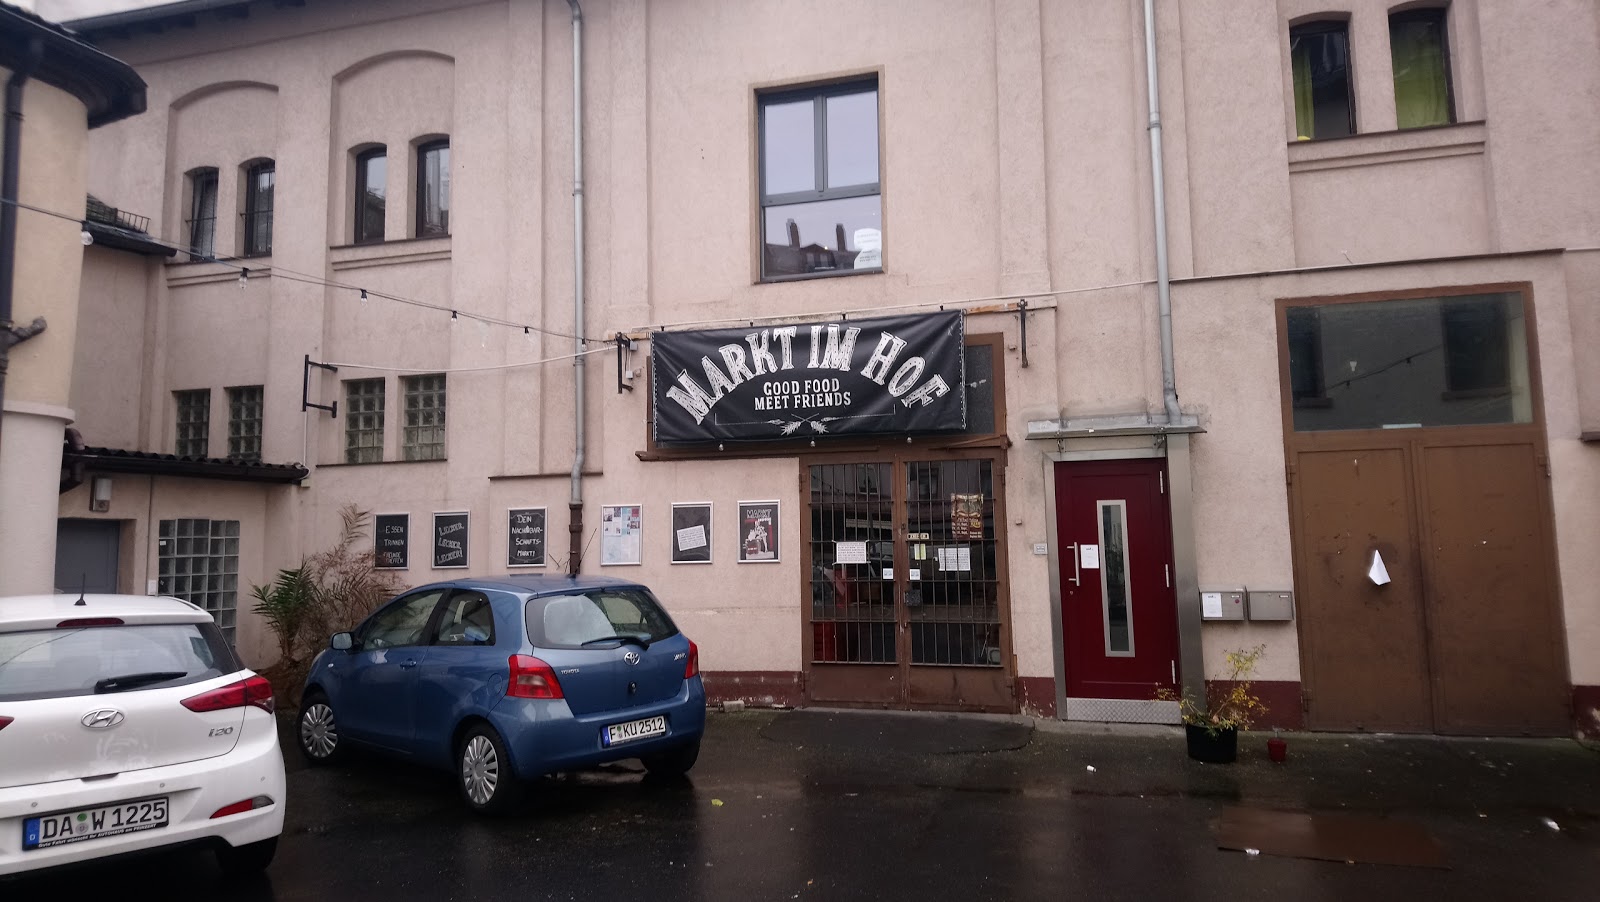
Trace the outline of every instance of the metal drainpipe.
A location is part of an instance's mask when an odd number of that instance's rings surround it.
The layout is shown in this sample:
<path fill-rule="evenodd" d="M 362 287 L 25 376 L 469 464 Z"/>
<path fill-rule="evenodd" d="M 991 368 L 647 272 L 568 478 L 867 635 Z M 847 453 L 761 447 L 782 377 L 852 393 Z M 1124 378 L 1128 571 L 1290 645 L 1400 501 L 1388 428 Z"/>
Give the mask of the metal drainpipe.
<path fill-rule="evenodd" d="M 20 160 L 20 144 L 23 121 L 22 106 L 24 85 L 42 62 L 43 44 L 37 37 L 29 41 L 26 55 L 7 81 L 5 96 L 5 113 L 3 141 L 4 166 L 0 171 L 0 196 L 5 202 L 0 204 L 0 421 L 2 421 L 10 348 L 21 337 L 12 335 L 12 326 L 17 207 Z M 36 320 L 34 334 L 42 329 L 42 320 Z"/>
<path fill-rule="evenodd" d="M 1154 18 L 1154 0 L 1145 0 L 1144 9 L 1151 160 L 1157 275 L 1159 328 L 1163 381 L 1163 401 L 1168 424 L 1177 425 L 1180 419 L 1180 410 L 1176 391 L 1166 224 L 1166 200 L 1165 196 L 1155 23 Z"/>
<path fill-rule="evenodd" d="M 569 575 L 577 576 L 581 568 L 583 520 L 583 496 L 582 473 L 586 450 L 585 417 L 584 256 L 582 53 L 582 11 L 578 0 L 568 0 L 572 13 L 573 57 L 573 106 L 574 310 L 575 443 L 574 460 L 571 472 L 571 495 L 569 503 Z"/>

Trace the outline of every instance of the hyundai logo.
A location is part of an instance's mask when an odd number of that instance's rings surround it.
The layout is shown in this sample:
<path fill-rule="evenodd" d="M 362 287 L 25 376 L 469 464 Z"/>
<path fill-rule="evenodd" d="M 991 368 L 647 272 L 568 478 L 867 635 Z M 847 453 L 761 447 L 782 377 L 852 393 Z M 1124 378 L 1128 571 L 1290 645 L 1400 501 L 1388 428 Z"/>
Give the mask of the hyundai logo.
<path fill-rule="evenodd" d="M 125 715 L 119 709 L 97 709 L 84 715 L 81 719 L 81 723 L 86 727 L 93 729 L 108 729 L 116 726 L 124 721 Z"/>
<path fill-rule="evenodd" d="M 636 652 L 630 650 L 624 654 L 624 660 L 630 665 L 637 665 L 641 659 L 640 655 Z"/>

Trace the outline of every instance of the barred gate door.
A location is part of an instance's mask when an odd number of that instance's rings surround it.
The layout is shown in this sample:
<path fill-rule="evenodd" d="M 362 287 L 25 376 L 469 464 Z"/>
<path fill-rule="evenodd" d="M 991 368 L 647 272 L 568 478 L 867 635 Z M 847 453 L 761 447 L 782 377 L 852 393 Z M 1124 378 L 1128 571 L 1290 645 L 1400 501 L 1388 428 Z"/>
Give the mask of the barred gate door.
<path fill-rule="evenodd" d="M 804 462 L 802 484 L 807 611 L 805 630 L 807 700 L 816 703 L 883 707 L 1014 711 L 1007 602 L 1006 555 L 997 530 L 1004 521 L 1000 459 L 991 454 L 921 454 L 916 460 L 898 456 L 867 462 Z"/>

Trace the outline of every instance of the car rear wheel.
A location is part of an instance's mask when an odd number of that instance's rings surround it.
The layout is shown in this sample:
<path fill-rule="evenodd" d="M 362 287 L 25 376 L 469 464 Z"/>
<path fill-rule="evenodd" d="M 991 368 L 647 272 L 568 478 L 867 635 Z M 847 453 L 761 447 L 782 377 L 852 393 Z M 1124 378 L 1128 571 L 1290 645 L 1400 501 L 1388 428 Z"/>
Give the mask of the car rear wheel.
<path fill-rule="evenodd" d="M 343 748 L 333 709 L 326 697 L 320 694 L 309 694 L 303 701 L 298 721 L 298 744 L 304 758 L 312 765 L 323 765 L 332 763 L 342 758 Z"/>
<path fill-rule="evenodd" d="M 661 753 L 643 758 L 642 763 L 651 774 L 670 777 L 685 775 L 696 763 L 700 749 L 700 739 L 691 742 Z"/>
<path fill-rule="evenodd" d="M 492 728 L 485 724 L 479 724 L 467 732 L 458 749 L 456 770 L 462 797 L 475 812 L 493 815 L 504 814 L 517 804 L 522 795 L 522 785 L 512 768 L 502 740 Z"/>
<path fill-rule="evenodd" d="M 224 874 L 229 877 L 243 877 L 258 873 L 266 868 L 274 858 L 278 837 L 238 846 L 219 847 L 215 852 L 218 863 Z"/>

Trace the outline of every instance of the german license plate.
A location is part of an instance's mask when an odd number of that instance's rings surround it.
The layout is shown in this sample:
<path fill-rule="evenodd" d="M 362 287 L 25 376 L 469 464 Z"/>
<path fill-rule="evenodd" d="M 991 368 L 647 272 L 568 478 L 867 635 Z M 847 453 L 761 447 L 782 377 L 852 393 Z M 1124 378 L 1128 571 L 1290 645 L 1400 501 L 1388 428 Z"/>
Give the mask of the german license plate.
<path fill-rule="evenodd" d="M 603 744 L 608 747 L 642 739 L 666 734 L 667 730 L 666 717 L 663 715 L 609 726 L 603 731 L 602 738 Z"/>
<path fill-rule="evenodd" d="M 25 819 L 23 823 L 23 850 L 28 851 L 81 841 L 161 828 L 168 825 L 169 814 L 168 797 L 155 797 L 122 802 L 112 805 L 60 812 Z"/>

